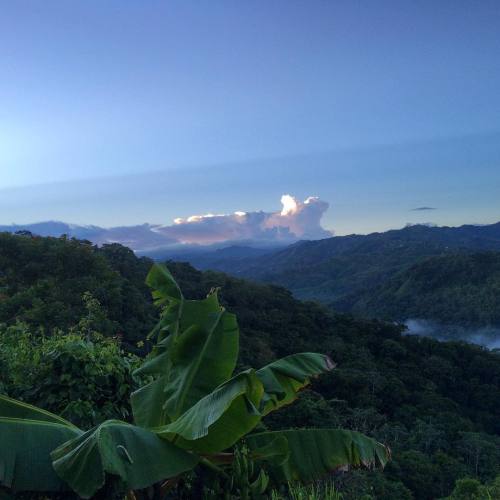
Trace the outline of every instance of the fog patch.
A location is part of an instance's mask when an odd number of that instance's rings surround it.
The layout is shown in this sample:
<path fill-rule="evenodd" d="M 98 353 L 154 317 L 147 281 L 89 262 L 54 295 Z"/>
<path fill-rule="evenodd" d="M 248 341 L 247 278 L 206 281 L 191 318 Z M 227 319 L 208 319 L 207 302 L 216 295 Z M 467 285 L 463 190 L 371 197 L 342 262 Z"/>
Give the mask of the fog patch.
<path fill-rule="evenodd" d="M 489 349 L 500 349 L 500 328 L 494 327 L 469 328 L 457 325 L 444 324 L 430 320 L 414 318 L 409 318 L 404 323 L 406 330 L 404 334 L 430 337 L 442 341 L 463 341 L 483 346 Z"/>

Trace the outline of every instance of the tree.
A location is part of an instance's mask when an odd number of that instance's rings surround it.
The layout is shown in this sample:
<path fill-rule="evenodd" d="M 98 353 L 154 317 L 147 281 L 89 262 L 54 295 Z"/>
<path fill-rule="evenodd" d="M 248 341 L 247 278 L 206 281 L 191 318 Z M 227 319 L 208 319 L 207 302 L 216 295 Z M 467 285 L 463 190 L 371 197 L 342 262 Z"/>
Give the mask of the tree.
<path fill-rule="evenodd" d="M 445 500 L 488 500 L 492 498 L 491 496 L 487 495 L 487 489 L 483 486 L 479 480 L 471 478 L 465 478 L 457 480 L 454 489 L 450 496 Z"/>
<path fill-rule="evenodd" d="M 473 475 L 480 478 L 489 477 L 493 477 L 497 471 L 497 466 L 500 456 L 500 439 L 475 432 L 462 432 L 459 446 L 465 457 L 465 461 Z"/>

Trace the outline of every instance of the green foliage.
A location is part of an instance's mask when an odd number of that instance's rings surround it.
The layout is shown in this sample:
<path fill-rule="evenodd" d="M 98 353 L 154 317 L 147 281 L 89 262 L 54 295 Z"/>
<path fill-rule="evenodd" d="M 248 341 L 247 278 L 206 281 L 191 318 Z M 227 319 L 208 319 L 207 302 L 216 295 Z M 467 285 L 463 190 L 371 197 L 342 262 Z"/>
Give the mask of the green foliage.
<path fill-rule="evenodd" d="M 500 325 L 500 252 L 487 252 L 483 253 L 461 253 L 429 258 L 396 275 L 381 285 L 360 295 L 350 308 L 353 312 L 395 320 L 405 320 L 409 318 L 423 318 L 435 320 L 444 324 L 459 325 L 464 327 Z M 442 333 L 443 337 L 447 333 L 446 329 Z"/>
<path fill-rule="evenodd" d="M 270 469 L 273 475 L 280 482 L 319 480 L 330 472 L 343 467 L 347 464 L 369 468 L 384 466 L 388 459 L 389 453 L 386 447 L 379 443 L 374 444 L 373 440 L 357 432 L 334 429 L 301 429 L 293 430 L 266 432 L 253 434 L 247 437 L 247 442 L 251 450 L 258 450 L 285 439 L 288 451 L 286 457 L 281 457 L 278 463 Z"/>
<path fill-rule="evenodd" d="M 237 313 L 241 331 L 240 367 L 263 364 L 276 357 L 303 350 L 316 350 L 331 353 L 337 363 L 337 369 L 324 376 L 285 412 L 271 413 L 264 421 L 272 429 L 315 427 L 343 427 L 372 435 L 391 447 L 393 458 L 382 477 L 375 473 L 355 472 L 356 481 L 341 481 L 338 486 L 348 499 L 357 499 L 369 494 L 381 499 L 410 498 L 409 488 L 415 498 L 424 498 L 430 489 L 436 498 L 450 494 L 456 479 L 469 475 L 476 475 L 473 449 L 464 446 L 464 432 L 478 433 L 483 441 L 489 441 L 478 463 L 477 476 L 488 481 L 497 473 L 500 463 L 496 450 L 500 428 L 497 416 L 500 412 L 500 365 L 498 355 L 477 346 L 460 343 L 444 343 L 429 339 L 401 335 L 401 329 L 397 326 L 377 321 L 360 320 L 341 314 L 328 314 L 316 304 L 297 301 L 283 288 L 255 284 L 213 272 L 198 272 L 188 265 L 170 263 L 170 268 L 183 289 L 195 296 L 201 296 L 213 287 L 221 287 L 221 301 Z M 408 460 L 403 453 L 410 450 L 419 451 L 422 462 Z M 424 469 L 431 470 L 433 480 L 424 477 L 420 482 L 411 480 Z"/>
<path fill-rule="evenodd" d="M 210 393 L 230 377 L 235 367 L 238 354 L 238 332 L 235 316 L 221 309 L 215 291 L 203 300 L 184 300 L 176 284 L 169 287 L 169 283 L 176 283 L 165 268 L 156 265 L 148 277 L 148 282 L 159 287 L 155 292 L 155 296 L 161 302 L 168 297 L 169 301 L 157 327 L 157 344 L 150 358 L 137 372 L 157 375 L 162 379 L 163 393 L 161 405 L 164 410 L 164 418 L 155 425 L 163 425 L 175 420 L 199 400 Z M 156 390 L 154 383 L 140 390 L 139 395 L 132 395 L 132 405 L 138 397 L 141 404 L 133 406 L 148 414 L 155 413 L 145 408 L 144 402 L 151 399 L 143 393 Z M 168 331 L 169 337 L 164 336 Z"/>
<path fill-rule="evenodd" d="M 389 479 L 386 472 L 372 471 L 363 471 L 357 470 L 336 479 L 336 488 L 343 494 L 343 500 L 347 499 L 360 500 L 413 500 L 414 497 L 412 493 L 402 482 Z"/>
<path fill-rule="evenodd" d="M 85 242 L 64 238 L 46 238 L 0 233 L 0 323 L 11 325 L 19 321 L 26 323 L 34 331 L 41 329 L 48 335 L 55 329 L 69 330 L 87 312 L 83 296 L 87 291 L 101 304 L 107 314 L 93 325 L 97 331 L 106 336 L 122 335 L 133 345 L 144 337 L 154 324 L 156 314 L 149 299 L 149 293 L 143 279 L 152 263 L 147 259 L 137 259 L 131 250 L 119 245 L 105 245 L 101 250 Z"/>
<path fill-rule="evenodd" d="M 284 494 L 275 490 L 272 493 L 271 500 L 343 500 L 344 496 L 336 488 L 334 483 L 326 481 L 311 484 L 309 485 L 303 485 L 295 483 L 289 483 Z"/>
<path fill-rule="evenodd" d="M 202 268 L 219 270 L 262 281 L 285 286 L 301 299 L 317 300 L 330 305 L 334 310 L 398 321 L 414 318 L 423 318 L 454 326 L 500 326 L 500 224 L 485 227 L 435 228 L 417 226 L 391 231 L 366 235 L 352 235 L 298 243 L 282 250 L 252 259 L 215 259 L 193 256 L 193 262 Z M 457 333 L 455 328 L 449 328 L 449 334 Z"/>
<path fill-rule="evenodd" d="M 193 469 L 198 463 L 226 479 L 230 477 L 224 468 L 233 471 L 231 489 L 235 488 L 241 498 L 260 498 L 269 485 L 267 467 L 277 483 L 293 479 L 308 481 L 340 467 L 357 466 L 384 466 L 389 459 L 389 450 L 372 439 L 350 431 L 330 430 L 294 430 L 277 433 L 260 433 L 247 437 L 249 452 L 237 445 L 241 438 L 256 428 L 267 413 L 295 400 L 300 389 L 309 383 L 311 378 L 332 369 L 333 364 L 326 355 L 300 353 L 275 362 L 259 370 L 248 369 L 230 378 L 236 364 L 239 332 L 235 318 L 220 307 L 215 291 L 201 301 L 186 301 L 167 269 L 156 265 L 146 280 L 155 287 L 153 295 L 157 304 L 163 306 L 159 323 L 152 333 L 157 343 L 137 374 L 152 375 L 158 387 L 140 399 L 142 406 L 137 414 L 137 401 L 134 409 L 142 424 L 159 419 L 143 417 L 148 413 L 160 412 L 163 425 L 147 428 L 116 420 L 107 420 L 86 433 L 51 413 L 5 398 L 0 408 L 0 433 L 8 436 L 10 449 L 0 451 L 0 464 L 8 464 L 7 474 L 0 475 L 0 485 L 16 490 L 37 490 L 37 481 L 30 482 L 26 472 L 31 466 L 31 474 L 37 476 L 47 470 L 49 449 L 53 468 L 61 480 L 45 483 L 42 488 L 58 490 L 67 485 L 82 498 L 91 498 L 109 483 L 119 484 L 125 491 L 150 487 L 161 481 L 178 480 L 183 473 Z M 99 303 L 86 296 L 88 314 L 78 325 L 88 343 L 93 332 L 93 321 L 100 313 Z M 19 442 L 13 439 L 20 425 L 25 426 L 27 439 Z M 83 346 L 93 351 L 81 338 L 70 345 L 70 352 Z M 263 465 L 254 479 L 254 460 L 260 460 Z M 61 432 L 72 431 L 74 437 L 64 442 Z M 31 448 L 38 450 L 34 462 L 26 450 Z M 41 426 L 49 426 L 52 431 L 40 437 Z"/>
<path fill-rule="evenodd" d="M 376 286 L 421 260 L 432 256 L 443 255 L 467 249 L 474 250 L 500 250 L 500 224 L 495 224 L 487 227 L 467 226 L 459 228 L 431 228 L 423 226 L 415 226 L 383 233 L 374 233 L 367 235 L 352 235 L 330 238 L 322 240 L 301 242 L 270 254 L 244 261 L 227 259 L 217 262 L 199 263 L 206 269 L 216 269 L 250 278 L 282 285 L 293 291 L 296 296 L 308 299 L 314 298 L 326 302 L 336 301 L 341 304 L 345 299 L 345 307 L 349 306 L 352 296 Z"/>
<path fill-rule="evenodd" d="M 483 484 L 475 478 L 465 478 L 457 480 L 457 481 L 451 495 L 442 500 L 495 500 L 500 497 L 500 476 L 497 476 L 495 480 L 488 484 Z"/>
<path fill-rule="evenodd" d="M 270 364 L 277 358 L 304 351 L 318 351 L 331 354 L 338 364 L 337 369 L 313 382 L 312 389 L 301 390 L 301 397 L 283 411 L 271 413 L 262 420 L 271 430 L 312 427 L 343 427 L 373 436 L 391 447 L 393 459 L 383 473 L 359 470 L 336 476 L 335 483 L 346 499 L 376 498 L 384 500 L 422 498 L 431 489 L 435 498 L 450 496 L 457 478 L 476 477 L 484 484 L 489 484 L 498 473 L 500 466 L 496 449 L 500 432 L 500 365 L 498 355 L 476 346 L 459 343 L 443 343 L 428 339 L 402 336 L 400 328 L 386 323 L 356 319 L 342 314 L 330 314 L 316 304 L 297 301 L 284 288 L 255 284 L 219 273 L 197 271 L 187 264 L 170 263 L 169 267 L 187 297 L 203 299 L 212 288 L 221 287 L 218 296 L 221 304 L 236 314 L 241 331 L 238 370 Z M 30 394 L 45 382 L 35 356 L 42 342 L 36 324 L 16 325 L 14 316 L 9 318 L 11 338 L 0 346 L 0 391 L 57 412 L 65 410 L 68 396 L 60 397 L 59 388 L 68 384 L 56 379 L 52 388 L 46 388 L 43 404 Z M 0 256 L 7 251 L 1 247 L 19 238 L 33 246 L 30 259 L 45 262 L 55 246 L 68 246 L 73 259 L 80 258 L 72 246 L 81 245 L 91 252 L 92 258 L 105 258 L 111 268 L 125 280 L 130 294 L 123 311 L 132 322 L 136 302 L 152 311 L 147 329 L 143 319 L 137 319 L 138 326 L 125 331 L 122 347 L 130 349 L 154 324 L 155 311 L 146 295 L 143 283 L 150 264 L 119 245 L 110 245 L 98 250 L 83 243 L 56 239 L 44 244 L 44 237 L 33 241 L 19 235 L 0 240 Z M 79 289 L 78 294 L 53 291 L 46 295 L 46 306 L 59 297 L 66 309 L 78 298 L 79 308 L 63 328 L 66 332 L 89 316 L 81 296 L 89 289 L 107 316 L 121 322 L 120 315 L 110 314 L 109 301 L 94 290 L 64 282 L 78 279 L 76 272 L 72 277 L 59 275 L 59 281 L 52 284 L 68 290 Z M 106 401 L 120 401 L 118 406 L 129 412 L 129 403 L 114 389 L 105 392 L 91 390 L 80 412 L 71 413 L 71 420 L 85 427 L 102 422 L 104 418 L 123 418 L 122 410 L 93 414 Z M 181 481 L 173 490 L 180 498 L 185 490 L 185 498 L 202 498 L 193 494 L 196 481 L 211 481 L 209 469 L 197 467 L 195 475 L 197 479 Z M 82 374 L 78 364 L 67 363 L 64 373 L 80 381 L 75 386 L 86 388 L 87 374 Z M 8 280 L 15 284 L 17 273 L 30 262 L 24 254 L 19 264 L 11 268 Z M 463 433 L 477 434 L 481 450 L 476 471 L 473 441 Z M 422 487 L 410 478 L 427 469 L 433 474 Z M 410 460 L 403 452 L 418 451 L 420 460 Z M 127 368 L 126 384 L 134 391 L 135 384 Z M 121 357 L 119 344 L 115 343 L 111 351 Z M 90 338 L 91 342 L 100 350 L 101 340 Z M 80 331 L 80 340 L 87 342 L 86 334 Z M 131 366 L 136 366 L 136 358 L 128 358 Z M 23 334 L 29 329 L 29 337 L 23 341 Z M 87 270 L 84 265 L 80 272 L 85 277 Z M 50 394 L 56 402 L 47 403 Z M 48 348 L 42 358 L 47 362 Z M 49 277 L 51 269 L 47 266 L 45 272 Z M 64 343 L 56 333 L 56 342 Z M 98 382 L 92 374 L 91 384 Z M 92 330 L 100 330 L 95 322 Z"/>
<path fill-rule="evenodd" d="M 198 463 L 198 458 L 174 445 L 161 439 L 154 433 L 142 428 L 119 421 L 109 420 L 102 424 L 62 444 L 51 453 L 52 464 L 58 476 L 83 498 L 90 498 L 105 485 L 107 473 L 118 476 L 127 490 L 132 489 L 143 489 L 157 482 L 167 480 L 191 469 Z"/>
<path fill-rule="evenodd" d="M 110 418 L 128 419 L 131 413 L 129 399 L 130 392 L 138 386 L 138 379 L 131 374 L 138 365 L 138 359 L 132 355 L 125 355 L 116 340 L 105 338 L 94 332 L 85 334 L 77 329 L 67 334 L 57 332 L 48 337 L 38 334 L 32 334 L 26 325 L 20 323 L 13 326 L 0 326 L 0 387 L 3 392 L 17 399 L 28 401 L 48 410 L 59 414 L 78 425 L 91 426 Z"/>
<path fill-rule="evenodd" d="M 81 434 L 80 430 L 65 420 L 55 415 L 27 404 L 0 395 L 0 440 L 1 444 L 0 461 L 0 485 L 15 491 L 48 491 L 53 492 L 64 491 L 68 489 L 67 485 L 56 475 L 51 463 L 50 452 L 63 443 Z"/>
<path fill-rule="evenodd" d="M 452 493 L 448 499 L 459 500 L 487 500 L 487 494 L 486 487 L 485 489 L 479 480 L 470 478 L 465 478 L 457 481 L 456 485 Z"/>

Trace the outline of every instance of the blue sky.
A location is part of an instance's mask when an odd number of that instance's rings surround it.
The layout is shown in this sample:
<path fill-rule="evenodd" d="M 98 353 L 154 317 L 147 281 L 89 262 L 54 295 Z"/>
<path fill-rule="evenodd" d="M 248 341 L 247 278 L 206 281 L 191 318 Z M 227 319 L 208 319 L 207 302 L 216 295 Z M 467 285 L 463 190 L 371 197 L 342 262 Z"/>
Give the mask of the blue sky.
<path fill-rule="evenodd" d="M 289 192 L 301 198 L 316 194 L 331 204 L 324 225 L 340 234 L 398 227 L 407 222 L 430 221 L 447 224 L 494 222 L 500 218 L 500 3 L 494 1 L 383 1 L 377 2 L 317 1 L 93 1 L 5 1 L 0 14 L 0 223 L 58 219 L 70 222 L 112 225 L 143 222 L 170 223 L 174 217 L 207 212 L 231 212 L 235 210 L 278 210 L 281 193 Z M 437 207 L 435 211 L 411 212 L 418 206 Z"/>

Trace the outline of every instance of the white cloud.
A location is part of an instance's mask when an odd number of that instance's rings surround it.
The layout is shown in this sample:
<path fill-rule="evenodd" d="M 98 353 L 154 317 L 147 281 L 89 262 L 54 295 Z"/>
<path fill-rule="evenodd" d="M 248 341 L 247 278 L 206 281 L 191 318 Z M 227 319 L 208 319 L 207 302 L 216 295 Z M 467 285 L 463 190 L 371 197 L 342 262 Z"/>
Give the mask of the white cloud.
<path fill-rule="evenodd" d="M 268 241 L 293 241 L 299 239 L 318 239 L 332 236 L 331 232 L 322 228 L 320 221 L 329 204 L 316 197 L 309 197 L 302 203 L 289 194 L 282 195 L 281 202 L 283 206 L 281 211 L 268 213 L 263 211 L 253 212 L 246 212 L 238 211 L 231 214 L 217 214 L 195 215 L 185 218 L 176 218 L 173 225 L 154 229 L 159 233 L 183 243 L 196 244 L 209 244 L 227 241 L 249 240 Z"/>
<path fill-rule="evenodd" d="M 171 226 L 162 226 L 146 224 L 135 226 L 126 226 L 107 228 L 95 226 L 81 226 L 52 221 L 23 225 L 0 226 L 0 231 L 10 231 L 27 230 L 40 235 L 59 236 L 63 234 L 82 239 L 87 239 L 98 245 L 109 243 L 119 243 L 129 247 L 136 251 L 149 251 L 161 248 L 175 247 L 181 244 L 191 244 L 204 245 L 227 242 L 248 241 L 265 243 L 280 242 L 287 243 L 302 239 L 318 239 L 330 237 L 332 233 L 322 228 L 320 221 L 329 204 L 316 197 L 310 197 L 302 202 L 287 194 L 281 197 L 282 211 L 266 212 L 261 211 L 249 212 L 237 211 L 231 214 L 215 214 L 195 215 L 185 218 L 176 218 Z"/>

